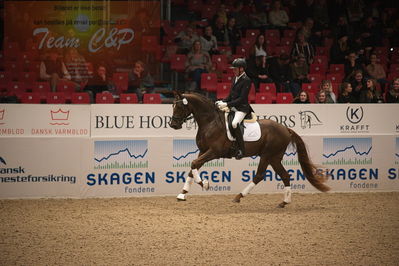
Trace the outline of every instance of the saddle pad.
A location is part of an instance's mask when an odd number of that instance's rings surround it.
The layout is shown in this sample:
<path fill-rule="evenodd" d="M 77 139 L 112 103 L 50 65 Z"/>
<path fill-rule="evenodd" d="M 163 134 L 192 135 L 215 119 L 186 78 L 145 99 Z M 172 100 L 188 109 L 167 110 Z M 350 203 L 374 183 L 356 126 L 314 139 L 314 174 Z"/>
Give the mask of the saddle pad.
<path fill-rule="evenodd" d="M 261 133 L 260 126 L 258 122 L 254 122 L 246 123 L 244 120 L 244 133 L 243 135 L 244 141 L 250 142 L 259 140 L 261 135 Z M 232 135 L 229 129 L 227 118 L 227 113 L 225 113 L 225 120 L 227 135 L 229 140 L 231 141 L 235 141 L 235 139 Z"/>

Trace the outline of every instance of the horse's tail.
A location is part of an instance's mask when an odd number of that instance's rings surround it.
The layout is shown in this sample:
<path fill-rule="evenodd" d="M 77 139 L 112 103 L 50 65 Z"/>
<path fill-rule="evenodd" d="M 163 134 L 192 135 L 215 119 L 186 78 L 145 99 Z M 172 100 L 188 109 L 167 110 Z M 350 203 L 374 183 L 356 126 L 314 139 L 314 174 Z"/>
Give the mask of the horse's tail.
<path fill-rule="evenodd" d="M 292 129 L 288 129 L 291 135 L 291 141 L 295 144 L 297 152 L 299 162 L 306 178 L 314 187 L 323 192 L 327 192 L 331 189 L 323 183 L 327 180 L 326 172 L 318 170 L 316 166 L 312 162 L 309 157 L 306 146 L 304 142 L 300 136 L 294 131 Z"/>

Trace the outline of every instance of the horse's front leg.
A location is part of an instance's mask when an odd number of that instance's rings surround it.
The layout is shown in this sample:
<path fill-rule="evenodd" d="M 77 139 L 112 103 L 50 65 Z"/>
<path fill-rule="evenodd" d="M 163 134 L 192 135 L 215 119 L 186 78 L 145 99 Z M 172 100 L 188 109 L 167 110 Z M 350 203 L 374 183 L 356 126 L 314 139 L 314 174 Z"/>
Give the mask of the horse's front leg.
<path fill-rule="evenodd" d="M 204 189 L 208 190 L 209 188 L 209 183 L 207 179 L 202 180 L 200 176 L 198 171 L 202 165 L 209 161 L 214 159 L 218 157 L 214 153 L 210 148 L 206 152 L 202 153 L 200 153 L 198 158 L 194 160 L 193 161 L 191 165 L 191 169 L 186 180 L 182 191 L 177 197 L 178 200 L 185 201 L 186 199 L 186 195 L 189 191 L 193 182 L 194 181 L 203 187 Z"/>

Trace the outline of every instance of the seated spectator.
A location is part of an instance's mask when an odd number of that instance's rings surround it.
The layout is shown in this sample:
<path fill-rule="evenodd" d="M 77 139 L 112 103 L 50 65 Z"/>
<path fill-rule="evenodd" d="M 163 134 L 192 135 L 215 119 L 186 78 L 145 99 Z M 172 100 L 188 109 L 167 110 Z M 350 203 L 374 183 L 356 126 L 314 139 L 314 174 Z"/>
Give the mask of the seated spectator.
<path fill-rule="evenodd" d="M 233 10 L 229 13 L 229 17 L 235 18 L 236 21 L 236 25 L 238 29 L 243 30 L 247 29 L 249 25 L 249 19 L 247 15 L 243 12 L 244 4 L 243 6 L 243 1 L 237 1 L 234 3 Z"/>
<path fill-rule="evenodd" d="M 266 48 L 266 44 L 265 37 L 263 34 L 259 34 L 256 38 L 256 40 L 254 44 L 251 48 L 249 52 L 249 55 L 252 57 L 265 56 L 267 56 Z"/>
<path fill-rule="evenodd" d="M 313 46 L 307 41 L 304 34 L 302 33 L 298 33 L 297 36 L 296 40 L 293 45 L 292 51 L 291 52 L 291 56 L 293 60 L 296 60 L 300 54 L 304 56 L 308 65 L 312 64 L 313 62 L 314 57 L 315 53 Z"/>
<path fill-rule="evenodd" d="M 212 29 L 213 28 L 209 25 L 205 27 L 205 28 L 203 36 L 200 37 L 200 40 L 202 48 L 203 51 L 208 53 L 209 55 L 218 54 L 219 54 L 217 42 L 216 38 L 213 34 Z"/>
<path fill-rule="evenodd" d="M 329 28 L 329 23 L 330 21 L 329 16 L 329 12 L 327 4 L 327 0 L 320 0 L 315 2 L 313 6 L 313 16 L 316 27 L 318 27 L 322 29 L 326 29 Z"/>
<path fill-rule="evenodd" d="M 274 28 L 283 30 L 288 28 L 289 19 L 288 15 L 284 9 L 282 9 L 282 5 L 280 0 L 276 0 L 272 5 L 272 7 L 268 14 L 269 21 L 270 25 Z"/>
<path fill-rule="evenodd" d="M 65 65 L 67 69 L 71 76 L 71 81 L 72 81 L 76 83 L 78 87 L 84 88 L 86 85 L 88 81 L 89 75 L 87 66 L 85 58 L 80 54 L 76 48 L 69 48 L 66 53 L 64 59 Z"/>
<path fill-rule="evenodd" d="M 368 79 L 366 83 L 366 89 L 361 91 L 360 94 L 359 99 L 359 103 L 382 103 L 383 101 L 383 99 L 380 91 L 378 90 L 377 89 L 377 81 L 374 79 Z"/>
<path fill-rule="evenodd" d="M 267 15 L 260 5 L 253 4 L 252 6 L 251 4 L 251 11 L 248 16 L 249 16 L 250 28 L 255 29 L 259 29 L 262 31 L 266 29 L 268 24 L 267 19 Z"/>
<path fill-rule="evenodd" d="M 189 89 L 192 90 L 201 90 L 201 74 L 206 73 L 211 70 L 212 64 L 211 59 L 208 53 L 203 51 L 201 46 L 201 42 L 197 40 L 193 44 L 192 49 L 187 56 L 187 60 L 185 64 L 186 68 L 185 70 L 188 77 L 192 79 L 192 83 Z"/>
<path fill-rule="evenodd" d="M 332 82 L 329 80 L 323 80 L 320 85 L 320 90 L 322 90 L 325 92 L 326 96 L 326 102 L 329 103 L 336 103 L 336 96 L 334 92 L 333 91 Z"/>
<path fill-rule="evenodd" d="M 352 93 L 352 87 L 350 83 L 348 82 L 343 82 L 340 86 L 340 93 L 338 99 L 338 103 L 355 103 L 357 102 Z"/>
<path fill-rule="evenodd" d="M 305 40 L 306 40 L 314 46 L 321 46 L 323 45 L 322 34 L 321 30 L 319 28 L 315 28 L 314 25 L 314 21 L 311 17 L 307 17 L 309 18 L 306 18 L 302 26 L 298 31 L 297 34 L 301 34 L 303 35 Z"/>
<path fill-rule="evenodd" d="M 146 93 L 153 93 L 154 89 L 154 79 L 145 67 L 144 63 L 142 61 L 138 60 L 134 64 L 133 68 L 131 72 L 129 72 L 129 87 L 128 91 L 131 92 L 135 92 L 137 95 L 138 101 L 141 103 L 143 100 L 143 94 Z"/>
<path fill-rule="evenodd" d="M 308 78 L 309 70 L 309 66 L 304 55 L 303 54 L 299 54 L 296 58 L 298 58 L 290 65 L 292 76 L 293 82 L 297 83 L 299 87 L 301 87 L 303 82 L 304 83 L 310 83 L 310 81 Z"/>
<path fill-rule="evenodd" d="M 335 41 L 334 42 L 330 49 L 330 63 L 333 64 L 344 64 L 346 55 L 351 51 L 351 47 L 349 41 L 349 39 L 347 35 L 341 35 L 343 36 L 339 36 L 337 40 Z"/>
<path fill-rule="evenodd" d="M 345 80 L 349 80 L 354 74 L 356 70 L 359 70 L 364 71 L 363 66 L 359 61 L 355 52 L 353 51 L 351 51 L 346 57 L 344 65 L 345 76 L 344 78 Z"/>
<path fill-rule="evenodd" d="M 368 17 L 366 18 L 365 18 L 360 28 L 359 32 L 362 39 L 362 41 L 365 47 L 370 47 L 382 46 L 382 37 L 383 39 L 382 33 L 382 29 L 377 25 L 372 17 Z"/>
<path fill-rule="evenodd" d="M 352 88 L 352 96 L 353 96 L 355 101 L 358 102 L 359 102 L 360 98 L 360 95 L 361 91 L 366 90 L 366 80 L 361 70 L 356 70 L 358 71 L 355 71 L 354 75 L 350 80 L 350 81 Z"/>
<path fill-rule="evenodd" d="M 329 103 L 327 101 L 327 95 L 325 91 L 323 90 L 319 90 L 317 94 L 316 93 L 316 97 L 315 102 L 321 104 L 325 104 Z"/>
<path fill-rule="evenodd" d="M 268 57 L 260 55 L 262 56 L 257 56 L 254 63 L 253 60 L 249 60 L 248 66 L 246 70 L 247 75 L 251 78 L 254 84 L 256 89 L 258 89 L 261 82 L 262 83 L 271 83 L 274 81 L 270 78 L 269 71 L 269 66 L 267 62 L 267 58 Z"/>
<path fill-rule="evenodd" d="M 381 88 L 384 92 L 385 88 L 385 87 L 388 82 L 386 79 L 386 73 L 382 64 L 379 64 L 377 61 L 377 55 L 374 53 L 373 52 L 370 56 L 370 62 L 366 67 L 367 72 L 370 77 L 377 80 L 377 81 L 381 86 Z"/>
<path fill-rule="evenodd" d="M 392 83 L 392 87 L 391 88 L 386 94 L 386 102 L 389 103 L 399 103 L 399 78 L 395 78 Z"/>
<path fill-rule="evenodd" d="M 178 34 L 175 39 L 176 44 L 177 42 L 178 48 L 177 53 L 182 54 L 187 54 L 190 50 L 194 42 L 194 41 L 199 40 L 199 37 L 195 31 L 195 25 L 191 23 L 187 25 L 186 29 L 178 33 Z"/>
<path fill-rule="evenodd" d="M 57 89 L 57 85 L 60 80 L 71 80 L 71 76 L 68 71 L 61 57 L 56 48 L 48 50 L 46 54 L 45 58 L 40 64 L 40 79 L 50 82 L 51 91 L 55 92 Z"/>
<path fill-rule="evenodd" d="M 298 104 L 309 104 L 310 102 L 310 100 L 309 95 L 307 91 L 301 90 L 295 98 L 294 97 L 293 103 Z"/>
<path fill-rule="evenodd" d="M 84 91 L 86 91 L 90 94 L 91 102 L 93 103 L 97 93 L 101 93 L 105 91 L 110 91 L 108 92 L 114 93 L 115 91 L 115 86 L 112 80 L 109 76 L 107 72 L 107 69 L 105 64 L 99 64 L 96 69 L 94 73 L 93 77 L 89 78 L 85 88 L 84 87 Z"/>
<path fill-rule="evenodd" d="M 345 15 L 339 15 L 336 23 L 333 27 L 332 32 L 334 39 L 337 39 L 341 37 L 339 36 L 352 36 L 352 29 L 350 25 L 348 24 L 347 19 Z"/>
<path fill-rule="evenodd" d="M 215 22 L 215 23 L 212 27 L 214 36 L 216 37 L 217 43 L 220 46 L 226 46 L 229 44 L 228 41 L 228 34 L 227 30 L 226 25 L 221 17 L 218 17 Z"/>
<path fill-rule="evenodd" d="M 273 80 L 276 86 L 280 92 L 290 92 L 295 96 L 296 96 L 299 90 L 298 86 L 294 84 L 293 85 L 290 64 L 290 59 L 288 55 L 283 53 L 277 58 L 273 58 L 270 64 L 269 71 L 271 79 Z"/>
<path fill-rule="evenodd" d="M 226 28 L 228 37 L 228 43 L 232 50 L 232 53 L 235 54 L 236 52 L 236 47 L 240 45 L 241 43 L 242 34 L 241 30 L 236 27 L 236 20 L 234 17 L 230 17 L 228 20 Z"/>

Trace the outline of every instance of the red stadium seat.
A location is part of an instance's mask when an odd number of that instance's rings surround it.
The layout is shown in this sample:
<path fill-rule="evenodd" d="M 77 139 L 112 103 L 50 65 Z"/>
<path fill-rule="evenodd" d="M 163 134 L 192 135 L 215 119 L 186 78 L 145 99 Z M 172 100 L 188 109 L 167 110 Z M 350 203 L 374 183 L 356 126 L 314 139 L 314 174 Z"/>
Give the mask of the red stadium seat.
<path fill-rule="evenodd" d="M 271 104 L 273 100 L 272 99 L 272 94 L 268 93 L 256 93 L 255 103 L 258 104 Z"/>
<path fill-rule="evenodd" d="M 143 95 L 143 103 L 148 104 L 161 104 L 162 102 L 160 94 L 156 93 L 148 93 Z"/>
<path fill-rule="evenodd" d="M 324 79 L 324 75 L 318 74 L 308 74 L 308 77 L 311 82 L 311 83 L 320 84 L 323 79 Z"/>
<path fill-rule="evenodd" d="M 256 99 L 256 91 L 255 87 L 253 83 L 251 83 L 250 91 L 248 97 L 249 102 L 254 103 Z"/>
<path fill-rule="evenodd" d="M 339 73 L 343 74 L 345 73 L 344 70 L 344 64 L 330 64 L 329 71 L 329 73 Z"/>
<path fill-rule="evenodd" d="M 40 95 L 39 93 L 29 92 L 25 92 L 21 94 L 20 99 L 21 103 L 28 104 L 40 104 L 41 100 Z"/>
<path fill-rule="evenodd" d="M 36 72 L 20 72 L 18 78 L 19 81 L 30 83 L 36 82 L 38 78 L 38 76 Z"/>
<path fill-rule="evenodd" d="M 253 40 L 255 40 L 258 35 L 260 34 L 260 30 L 258 29 L 250 29 L 246 30 L 246 33 L 245 38 Z"/>
<path fill-rule="evenodd" d="M 275 38 L 280 39 L 280 31 L 276 29 L 267 29 L 265 32 L 265 37 L 266 39 Z"/>
<path fill-rule="evenodd" d="M 59 80 L 57 84 L 57 92 L 65 92 L 70 93 L 75 92 L 77 86 L 74 82 L 67 80 Z"/>
<path fill-rule="evenodd" d="M 330 74 L 326 74 L 326 79 L 331 81 L 333 83 L 341 83 L 344 77 L 344 74 L 340 73 L 328 73 Z"/>
<path fill-rule="evenodd" d="M 128 78 L 128 73 L 126 72 L 115 72 L 117 73 L 113 73 L 112 80 L 117 83 L 123 82 L 124 83 L 128 83 L 129 77 Z"/>
<path fill-rule="evenodd" d="M 319 89 L 319 83 L 302 83 L 302 90 L 307 91 L 309 93 L 316 93 Z"/>
<path fill-rule="evenodd" d="M 115 103 L 115 100 L 112 94 L 108 92 L 103 92 L 101 93 L 97 93 L 96 96 L 96 100 L 95 98 L 96 103 L 101 104 L 111 104 Z"/>
<path fill-rule="evenodd" d="M 327 66 L 326 64 L 314 63 L 310 65 L 310 69 L 309 73 L 312 74 L 314 74 L 325 75 L 325 74 L 327 70 Z"/>
<path fill-rule="evenodd" d="M 171 69 L 176 71 L 179 72 L 184 72 L 185 68 L 186 59 L 186 55 L 178 54 L 174 54 L 176 55 L 171 55 Z"/>
<path fill-rule="evenodd" d="M 120 95 L 120 103 L 123 104 L 134 104 L 138 103 L 138 101 L 137 94 L 133 93 L 123 93 L 121 94 Z"/>
<path fill-rule="evenodd" d="M 216 91 L 217 81 L 217 77 L 216 73 L 202 73 L 201 76 L 201 89 L 212 92 Z"/>
<path fill-rule="evenodd" d="M 76 92 L 71 94 L 71 103 L 74 104 L 90 104 L 90 97 L 89 93 L 85 92 Z"/>
<path fill-rule="evenodd" d="M 230 85 L 233 81 L 234 77 L 235 77 L 233 73 L 222 73 L 222 76 L 221 81 L 224 83 L 230 83 Z"/>
<path fill-rule="evenodd" d="M 222 55 L 212 55 L 212 62 L 214 66 L 215 66 L 217 70 L 223 71 L 228 68 L 228 63 L 227 56 L 224 54 L 220 54 Z"/>
<path fill-rule="evenodd" d="M 218 99 L 222 99 L 226 98 L 229 94 L 231 86 L 231 82 L 226 82 L 228 83 L 223 82 L 221 83 L 217 83 L 216 94 L 216 98 Z"/>
<path fill-rule="evenodd" d="M 293 102 L 293 95 L 290 93 L 277 93 L 276 102 L 278 104 L 289 104 Z"/>
<path fill-rule="evenodd" d="M 271 95 L 272 99 L 272 101 L 276 101 L 276 95 L 277 91 L 276 86 L 274 83 L 260 83 L 259 88 L 259 92 L 262 93 L 267 93 Z"/>
<path fill-rule="evenodd" d="M 46 96 L 46 103 L 51 104 L 65 104 L 66 102 L 66 94 L 63 92 L 48 92 Z"/>
<path fill-rule="evenodd" d="M 283 31 L 283 38 L 288 38 L 292 40 L 294 40 L 296 36 L 296 30 L 286 29 L 284 30 Z"/>
<path fill-rule="evenodd" d="M 159 51 L 160 48 L 158 40 L 158 37 L 153 35 L 144 35 L 146 36 L 142 36 L 142 50 L 145 52 L 149 52 L 153 53 Z"/>

